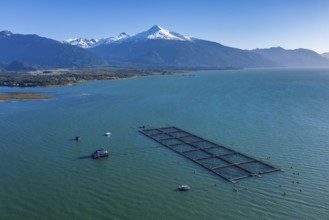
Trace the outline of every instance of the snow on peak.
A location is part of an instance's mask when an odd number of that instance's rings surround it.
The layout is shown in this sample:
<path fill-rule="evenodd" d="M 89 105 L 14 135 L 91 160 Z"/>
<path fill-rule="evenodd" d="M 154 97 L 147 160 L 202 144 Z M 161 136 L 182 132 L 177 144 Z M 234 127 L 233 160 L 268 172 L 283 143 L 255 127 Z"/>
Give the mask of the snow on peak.
<path fill-rule="evenodd" d="M 5 30 L 3 31 L 1 31 L 0 34 L 1 37 L 8 37 L 12 35 L 12 32 Z"/>
<path fill-rule="evenodd" d="M 191 39 L 190 37 L 179 34 L 165 29 L 157 25 L 154 25 L 148 30 L 144 32 L 142 32 L 131 37 L 135 40 L 147 40 L 149 39 L 154 40 L 158 39 L 167 40 L 174 40 L 187 41 L 191 41 Z"/>
<path fill-rule="evenodd" d="M 120 43 L 128 41 L 134 41 L 159 40 L 166 40 L 187 41 L 191 41 L 194 39 L 193 38 L 174 32 L 165 29 L 157 25 L 154 25 L 148 30 L 137 34 L 132 36 L 127 35 L 124 31 L 116 37 L 112 37 L 99 39 L 93 39 L 77 38 L 73 38 L 62 41 L 62 43 L 64 43 L 78 46 L 82 48 L 88 48 L 95 47 L 101 45 L 117 44 Z"/>
<path fill-rule="evenodd" d="M 119 34 L 117 38 L 121 38 L 120 39 L 129 37 L 130 36 L 125 33 L 126 32 L 121 32 L 123 33 Z"/>
<path fill-rule="evenodd" d="M 151 28 L 147 31 L 151 33 L 153 32 L 162 31 L 160 30 L 168 31 L 166 30 L 161 27 L 157 25 L 155 25 L 151 27 Z"/>
<path fill-rule="evenodd" d="M 83 48 L 90 48 L 98 46 L 104 44 L 110 44 L 115 43 L 130 37 L 129 35 L 128 35 L 124 32 L 121 33 L 121 34 L 116 37 L 112 37 L 99 39 L 95 39 L 77 38 L 72 38 L 62 41 L 62 43 L 73 45 Z"/>
<path fill-rule="evenodd" d="M 100 41 L 103 41 L 99 43 L 101 44 L 103 43 L 106 44 L 116 43 L 130 37 L 129 35 L 128 35 L 124 32 L 122 32 L 122 33 L 117 36 L 118 37 L 113 37 L 105 38 Z"/>
<path fill-rule="evenodd" d="M 115 41 L 120 41 L 126 39 L 130 37 L 130 35 L 129 35 L 124 32 L 123 32 L 117 36 L 114 40 Z"/>
<path fill-rule="evenodd" d="M 62 41 L 62 43 L 78 46 L 82 48 L 88 48 L 92 47 L 97 44 L 99 40 L 95 39 L 76 38 L 72 38 Z"/>

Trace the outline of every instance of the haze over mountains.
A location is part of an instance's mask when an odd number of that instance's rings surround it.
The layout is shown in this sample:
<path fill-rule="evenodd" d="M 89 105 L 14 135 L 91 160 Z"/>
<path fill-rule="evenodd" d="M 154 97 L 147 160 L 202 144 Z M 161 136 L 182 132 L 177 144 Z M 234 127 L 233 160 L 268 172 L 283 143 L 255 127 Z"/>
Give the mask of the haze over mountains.
<path fill-rule="evenodd" d="M 286 50 L 280 47 L 271 47 L 273 48 L 265 49 L 259 49 L 251 50 L 254 52 L 259 54 L 268 59 L 273 60 L 279 64 L 280 66 L 293 67 L 301 67 L 324 66 L 328 66 L 328 59 L 321 55 L 311 50 L 305 49 Z"/>
<path fill-rule="evenodd" d="M 324 56 L 322 57 L 329 58 L 329 52 L 327 52 L 320 55 Z"/>
<path fill-rule="evenodd" d="M 287 50 L 279 47 L 266 49 L 244 50 L 236 48 L 225 46 L 221 44 L 184 35 L 164 29 L 156 25 L 147 30 L 132 36 L 122 33 L 116 37 L 97 39 L 73 38 L 60 42 L 35 35 L 28 35 L 14 34 L 8 31 L 4 31 L 0 32 L 0 63 L 5 69 L 10 65 L 15 67 L 20 66 L 29 69 L 29 65 L 41 68 L 72 67 L 101 66 L 109 65 L 124 66 L 136 66 L 158 68 L 203 69 L 232 68 L 267 67 L 296 67 L 319 66 L 329 66 L 329 59 L 325 57 L 326 54 L 321 55 L 313 51 L 305 49 Z M 16 65 L 11 65 L 14 60 Z M 18 65 L 21 63 L 25 65 Z"/>

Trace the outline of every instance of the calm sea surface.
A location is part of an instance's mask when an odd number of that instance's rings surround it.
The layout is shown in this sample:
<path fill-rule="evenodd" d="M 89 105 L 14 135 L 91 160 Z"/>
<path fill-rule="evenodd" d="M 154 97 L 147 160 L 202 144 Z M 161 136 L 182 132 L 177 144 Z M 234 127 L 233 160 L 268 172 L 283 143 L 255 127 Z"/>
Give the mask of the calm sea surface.
<path fill-rule="evenodd" d="M 51 100 L 17 101 L 0 102 L 0 219 L 134 219 L 283 219 L 328 219 L 329 211 L 329 69 L 248 69 L 229 71 L 200 71 L 191 76 L 176 75 L 172 76 L 143 77 L 125 80 L 88 82 L 66 87 L 30 88 L 21 89 L 0 87 L 0 92 L 21 91 L 33 91 L 44 92 L 53 96 Z M 226 181 L 140 134 L 137 129 L 142 125 L 157 127 L 173 125 L 255 157 L 280 167 L 285 171 L 240 180 L 235 184 Z M 110 157 L 92 161 L 89 154 L 99 147 L 106 147 L 111 153 Z M 181 184 L 191 185 L 191 191 L 182 193 L 175 189 Z M 82 136 L 80 142 L 70 140 L 78 135 Z M 107 131 L 113 132 L 110 138 L 103 135 Z M 234 192 L 232 188 L 238 188 L 240 192 Z"/>

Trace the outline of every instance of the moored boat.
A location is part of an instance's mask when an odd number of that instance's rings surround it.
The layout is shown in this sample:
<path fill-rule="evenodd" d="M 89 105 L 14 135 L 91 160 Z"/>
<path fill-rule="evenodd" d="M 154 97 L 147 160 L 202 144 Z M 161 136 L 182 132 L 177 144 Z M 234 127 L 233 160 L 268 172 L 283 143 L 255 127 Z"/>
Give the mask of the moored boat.
<path fill-rule="evenodd" d="M 190 190 L 190 187 L 187 185 L 181 185 L 177 188 L 181 191 L 186 191 Z"/>
<path fill-rule="evenodd" d="M 107 157 L 109 156 L 109 152 L 103 148 L 99 148 L 101 149 L 97 149 L 94 153 L 93 151 L 92 156 L 93 159 L 97 159 L 101 157 Z"/>

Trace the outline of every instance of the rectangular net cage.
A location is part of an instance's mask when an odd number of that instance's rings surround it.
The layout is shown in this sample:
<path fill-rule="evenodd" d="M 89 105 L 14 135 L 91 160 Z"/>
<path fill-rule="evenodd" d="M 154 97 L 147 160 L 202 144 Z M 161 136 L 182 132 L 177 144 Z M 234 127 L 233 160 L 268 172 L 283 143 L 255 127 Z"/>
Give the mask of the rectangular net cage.
<path fill-rule="evenodd" d="M 220 145 L 191 133 L 175 127 L 165 127 L 161 128 L 154 128 L 140 129 L 139 131 L 146 136 L 169 148 L 179 154 L 193 161 L 217 175 L 229 181 L 235 182 L 237 180 L 252 176 L 255 176 L 281 170 L 274 166 L 265 162 L 261 161 L 243 153 L 238 152 L 225 146 Z"/>

